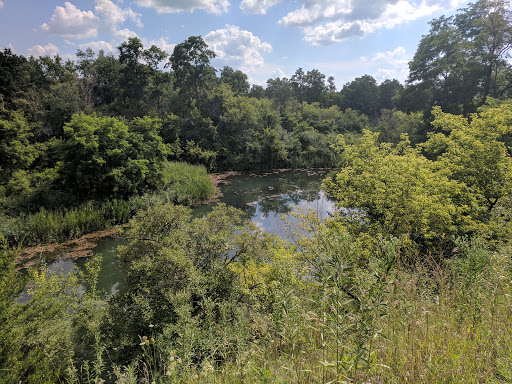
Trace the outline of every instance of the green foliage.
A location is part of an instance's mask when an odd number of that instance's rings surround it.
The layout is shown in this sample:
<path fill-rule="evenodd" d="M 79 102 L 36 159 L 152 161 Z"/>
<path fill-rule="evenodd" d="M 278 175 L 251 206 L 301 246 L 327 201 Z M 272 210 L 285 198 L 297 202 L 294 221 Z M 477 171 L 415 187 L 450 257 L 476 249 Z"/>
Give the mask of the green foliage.
<path fill-rule="evenodd" d="M 252 257 L 254 246 L 246 246 L 262 241 L 260 233 L 243 228 L 241 211 L 223 206 L 218 206 L 209 215 L 190 221 L 190 210 L 181 206 L 157 205 L 138 214 L 131 222 L 126 234 L 131 243 L 120 251 L 120 260 L 126 272 L 126 284 L 117 295 L 110 300 L 108 330 L 109 345 L 115 348 L 120 362 L 127 363 L 129 359 L 140 354 L 139 335 L 153 336 L 161 347 L 160 352 L 166 357 L 172 350 L 187 364 L 200 362 L 208 357 L 216 361 L 222 361 L 232 354 L 231 348 L 238 348 L 237 344 L 244 344 L 248 337 L 247 310 L 237 277 L 228 265 L 241 259 Z"/>
<path fill-rule="evenodd" d="M 13 113 L 5 119 L 0 119 L 0 186 L 6 185 L 14 171 L 25 169 L 31 165 L 37 154 L 37 150 L 31 143 L 33 136 L 28 125 L 22 115 L 18 113 Z"/>
<path fill-rule="evenodd" d="M 505 60 L 509 52 L 512 33 L 512 15 L 506 1 L 498 0 L 481 0 L 470 4 L 458 14 L 447 18 L 443 16 L 431 22 L 431 30 L 421 40 L 414 58 L 410 63 L 409 88 L 403 95 L 404 102 L 414 104 L 421 109 L 428 110 L 434 105 L 439 105 L 447 112 L 467 115 L 476 112 L 477 108 L 485 103 L 487 97 L 504 97 L 510 86 L 510 63 Z"/>
<path fill-rule="evenodd" d="M 434 127 L 442 128 L 448 134 L 444 142 L 445 149 L 438 158 L 440 164 L 450 170 L 452 178 L 466 184 L 479 200 L 479 205 L 489 211 L 498 203 L 501 198 L 510 194 L 512 190 L 512 159 L 505 144 L 504 139 L 512 133 L 512 123 L 511 102 L 506 102 L 497 107 L 487 108 L 480 113 L 471 116 L 471 121 L 458 116 L 442 113 L 440 108 L 435 108 L 433 112 L 435 118 L 433 122 Z M 425 145 L 426 150 L 438 153 L 442 151 L 435 149 L 437 140 L 434 136 L 431 143 L 430 139 Z"/>
<path fill-rule="evenodd" d="M 15 222 L 11 224 L 13 227 L 7 229 L 6 233 L 11 243 L 17 244 L 18 243 L 26 246 L 44 243 L 52 243 L 63 242 L 83 235 L 91 232 L 105 229 L 120 224 L 127 222 L 131 216 L 133 208 L 129 201 L 113 200 L 100 204 L 89 204 L 66 210 L 48 211 L 43 208 L 38 212 L 33 214 L 20 216 Z"/>
<path fill-rule="evenodd" d="M 421 155 L 419 149 L 411 148 L 406 137 L 395 147 L 387 143 L 377 144 L 378 135 L 366 131 L 358 144 L 348 146 L 340 135 L 336 148 L 341 152 L 342 170 L 325 181 L 325 188 L 337 198 L 340 206 L 348 210 L 344 218 L 350 226 L 358 230 L 368 229 L 372 235 L 385 234 L 400 236 L 405 235 L 408 240 L 421 245 L 440 246 L 450 241 L 470 223 L 470 211 L 471 197 L 464 194 L 464 185 L 450 179 L 447 171 Z"/>
<path fill-rule="evenodd" d="M 41 271 L 32 273 L 31 278 L 34 285 L 30 290 L 32 298 L 28 303 L 22 305 L 14 303 L 12 296 L 0 328 L 0 332 L 3 342 L 0 348 L 0 365 L 3 369 L 0 378 L 0 382 L 5 383 L 19 382 L 52 383 L 63 380 L 71 351 L 71 320 L 73 316 L 70 308 L 78 299 L 76 280 L 73 275 L 66 278 L 48 272 Z"/>
<path fill-rule="evenodd" d="M 425 124 L 422 113 L 417 112 L 405 113 L 400 111 L 384 109 L 372 128 L 372 130 L 379 133 L 379 142 L 386 142 L 396 144 L 400 142 L 402 135 L 406 134 L 413 145 L 423 142 L 425 138 Z"/>
<path fill-rule="evenodd" d="M 134 197 L 128 200 L 115 199 L 99 203 L 91 202 L 74 208 L 53 210 L 42 208 L 37 212 L 32 214 L 23 214 L 16 217 L 4 217 L 0 225 L 0 232 L 4 233 L 10 244 L 22 244 L 26 246 L 44 243 L 64 242 L 70 239 L 77 238 L 85 234 L 128 222 L 134 212 L 156 201 L 189 205 L 197 205 L 211 198 L 214 193 L 214 188 L 205 168 L 184 163 L 166 163 L 162 171 L 162 187 L 157 191 L 147 194 L 142 197 Z"/>
<path fill-rule="evenodd" d="M 63 183 L 68 188 L 82 200 L 90 198 L 125 198 L 135 194 L 141 194 L 150 188 L 155 188 L 161 185 L 162 179 L 162 168 L 167 152 L 167 148 L 158 134 L 161 121 L 147 117 L 141 119 L 137 118 L 127 124 L 122 119 L 112 118 L 104 118 L 93 115 L 80 114 L 74 116 L 70 123 L 66 124 L 64 131 L 67 139 L 63 146 L 63 163 L 60 170 Z"/>

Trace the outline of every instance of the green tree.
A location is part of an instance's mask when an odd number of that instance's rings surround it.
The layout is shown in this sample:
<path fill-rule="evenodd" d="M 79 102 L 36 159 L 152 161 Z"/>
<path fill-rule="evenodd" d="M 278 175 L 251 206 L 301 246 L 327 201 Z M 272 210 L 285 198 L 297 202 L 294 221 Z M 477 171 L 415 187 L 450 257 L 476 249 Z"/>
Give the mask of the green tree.
<path fill-rule="evenodd" d="M 378 110 L 387 109 L 389 110 L 393 109 L 393 98 L 397 96 L 404 87 L 399 81 L 395 79 L 391 80 L 387 79 L 381 83 L 378 87 L 379 87 L 379 103 Z"/>
<path fill-rule="evenodd" d="M 440 107 L 435 107 L 433 111 L 434 118 L 433 125 L 446 133 L 431 133 L 428 140 L 425 144 L 426 151 L 431 154 L 437 154 L 439 163 L 451 172 L 449 177 L 467 185 L 478 200 L 485 213 L 489 212 L 506 196 L 512 194 L 512 159 L 505 141 L 512 133 L 512 103 L 508 101 L 496 106 L 485 107 L 480 113 L 471 116 L 471 120 L 442 112 Z"/>
<path fill-rule="evenodd" d="M 14 112 L 4 119 L 0 119 L 0 185 L 4 185 L 8 182 L 12 175 L 17 170 L 27 170 L 34 160 L 37 154 L 37 150 L 31 143 L 33 136 L 24 118 L 18 113 Z"/>
<path fill-rule="evenodd" d="M 426 140 L 426 128 L 422 112 L 415 112 L 407 113 L 395 110 L 383 109 L 379 117 L 372 126 L 373 131 L 379 132 L 379 141 L 392 143 L 396 145 L 400 142 L 403 134 L 407 134 L 411 142 L 415 145 Z"/>
<path fill-rule="evenodd" d="M 261 233 L 242 221 L 243 212 L 230 207 L 219 205 L 205 217 L 191 220 L 190 209 L 181 206 L 159 205 L 140 212 L 131 222 L 126 234 L 131 243 L 120 251 L 120 261 L 126 273 L 126 284 L 109 302 L 110 319 L 106 325 L 108 340 L 120 362 L 127 363 L 142 351 L 139 345 L 141 336 L 154 336 L 159 353 L 169 354 L 172 350 L 187 364 L 198 363 L 208 357 L 220 360 L 235 351 L 223 342 L 229 340 L 237 344 L 234 329 L 248 335 L 249 310 L 240 285 L 239 278 L 229 265 L 260 256 L 266 242 Z"/>
<path fill-rule="evenodd" d="M 341 103 L 340 107 L 344 110 L 350 108 L 365 114 L 370 117 L 374 117 L 378 111 L 379 97 L 379 87 L 378 87 L 375 79 L 369 75 L 364 75 L 344 85 L 342 90 L 340 91 L 341 97 Z"/>
<path fill-rule="evenodd" d="M 125 198 L 131 195 L 142 193 L 148 189 L 155 188 L 161 184 L 162 176 L 162 167 L 167 155 L 167 148 L 158 134 L 161 127 L 161 120 L 148 118 L 137 118 L 127 123 L 121 119 L 81 114 L 73 116 L 72 120 L 64 127 L 66 141 L 62 144 L 63 162 L 60 170 L 61 178 L 65 188 L 69 188 L 81 201 L 91 198 Z"/>
<path fill-rule="evenodd" d="M 216 57 L 215 53 L 208 48 L 208 46 L 201 36 L 192 36 L 175 47 L 170 59 L 170 65 L 175 75 L 176 81 L 175 86 L 180 88 L 180 90 L 183 94 L 188 95 L 192 92 L 197 101 L 200 97 L 200 89 L 215 77 L 215 71 L 210 64 L 210 60 Z"/>
<path fill-rule="evenodd" d="M 230 85 L 232 90 L 235 95 L 247 94 L 249 90 L 248 78 L 246 74 L 239 70 L 235 70 L 229 66 L 225 66 L 222 70 L 220 80 L 224 83 Z"/>
<path fill-rule="evenodd" d="M 374 236 L 379 234 L 384 235 L 404 236 L 410 241 L 423 247 L 427 246 L 446 247 L 470 224 L 470 196 L 464 196 L 465 188 L 463 184 L 449 178 L 451 172 L 420 155 L 420 149 L 411 148 L 406 137 L 395 147 L 388 143 L 378 144 L 378 135 L 365 131 L 359 143 L 350 146 L 345 143 L 343 136 L 339 136 L 337 147 L 341 157 L 341 170 L 324 182 L 326 189 L 336 197 L 340 206 L 348 210 L 342 218 L 349 227 L 356 231 L 369 231 Z"/>
<path fill-rule="evenodd" d="M 471 4 L 453 17 L 441 17 L 432 21 L 429 34 L 422 38 L 413 59 L 410 63 L 410 71 L 407 92 L 403 94 L 402 99 L 415 100 L 416 104 L 428 110 L 434 105 L 440 105 L 445 112 L 466 115 L 476 112 L 477 108 L 485 103 L 487 96 L 498 97 L 505 96 L 512 86 L 512 78 L 511 65 L 507 60 L 512 40 L 512 14 L 505 0 L 481 0 Z"/>

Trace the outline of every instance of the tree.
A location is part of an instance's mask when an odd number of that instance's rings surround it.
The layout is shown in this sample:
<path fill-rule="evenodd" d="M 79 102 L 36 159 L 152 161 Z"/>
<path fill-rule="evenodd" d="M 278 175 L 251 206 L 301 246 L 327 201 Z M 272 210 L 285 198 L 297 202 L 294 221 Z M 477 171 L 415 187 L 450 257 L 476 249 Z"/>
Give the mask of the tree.
<path fill-rule="evenodd" d="M 286 107 L 293 97 L 293 86 L 288 78 L 285 77 L 282 79 L 278 77 L 274 79 L 267 79 L 267 86 L 265 92 L 266 97 L 273 99 L 274 103 L 278 106 L 281 113 L 283 112 Z"/>
<path fill-rule="evenodd" d="M 426 128 L 422 112 L 413 112 L 407 113 L 396 110 L 383 109 L 379 117 L 375 122 L 372 128 L 373 131 L 379 132 L 379 141 L 397 144 L 400 142 L 403 134 L 407 134 L 411 142 L 415 145 L 426 140 L 426 135 L 425 134 Z"/>
<path fill-rule="evenodd" d="M 439 107 L 435 107 L 433 111 L 434 119 L 433 126 L 444 131 L 446 133 L 431 133 L 424 147 L 429 154 L 438 154 L 438 161 L 445 169 L 449 170 L 451 178 L 467 185 L 476 198 L 483 214 L 487 215 L 502 199 L 512 193 L 512 158 L 505 143 L 505 139 L 512 134 L 512 102 L 508 101 L 497 106 L 489 106 L 483 109 L 480 113 L 472 115 L 470 120 L 459 116 L 443 113 Z"/>
<path fill-rule="evenodd" d="M 379 103 L 378 110 L 386 109 L 390 110 L 393 109 L 393 99 L 404 87 L 399 81 L 395 79 L 391 80 L 387 79 L 381 83 L 378 87 L 379 87 Z"/>
<path fill-rule="evenodd" d="M 512 66 L 507 60 L 512 43 L 512 13 L 505 0 L 479 0 L 452 17 L 441 17 L 432 21 L 429 34 L 422 38 L 413 59 L 409 64 L 410 72 L 407 82 L 409 90 L 403 97 L 423 100 L 422 105 L 428 110 L 434 105 L 440 105 L 445 112 L 468 115 L 476 112 L 477 108 L 485 103 L 487 96 L 502 97 L 512 88 Z"/>
<path fill-rule="evenodd" d="M 265 90 L 262 86 L 253 84 L 250 89 L 247 96 L 259 99 L 261 99 L 265 97 Z"/>
<path fill-rule="evenodd" d="M 379 89 L 375 79 L 369 75 L 364 75 L 344 85 L 343 89 L 340 91 L 342 98 L 340 107 L 343 109 L 351 108 L 361 112 L 370 117 L 374 117 L 378 111 L 379 95 Z"/>
<path fill-rule="evenodd" d="M 26 90 L 27 86 L 27 61 L 25 57 L 16 55 L 9 49 L 4 49 L 4 51 L 0 53 L 0 111 L 6 108 L 10 109 L 15 98 L 19 97 L 22 92 Z"/>
<path fill-rule="evenodd" d="M 215 76 L 213 67 L 210 64 L 210 60 L 216 57 L 215 53 L 208 48 L 208 46 L 201 36 L 192 36 L 175 47 L 170 59 L 170 64 L 175 75 L 176 80 L 175 86 L 180 88 L 181 92 L 187 94 L 192 91 L 198 101 L 200 88 Z"/>
<path fill-rule="evenodd" d="M 305 101 L 310 103 L 315 102 L 320 102 L 322 94 L 326 89 L 325 82 L 325 75 L 321 73 L 316 69 L 314 69 L 305 73 L 302 68 L 298 68 L 294 75 L 291 77 L 290 82 L 293 88 L 295 96 L 299 102 Z"/>
<path fill-rule="evenodd" d="M 126 364 L 141 351 L 139 337 L 152 335 L 160 342 L 157 346 L 167 345 L 171 348 L 188 364 L 197 363 L 208 356 L 217 359 L 213 354 L 233 353 L 232 346 L 236 344 L 236 333 L 232 332 L 241 328 L 248 332 L 247 318 L 250 314 L 241 287 L 241 279 L 232 269 L 231 264 L 240 264 L 261 257 L 267 239 L 250 224 L 242 220 L 243 212 L 223 205 L 218 205 L 206 216 L 192 220 L 190 209 L 182 206 L 157 205 L 139 213 L 130 222 L 126 235 L 131 244 L 121 249 L 119 258 L 126 274 L 126 283 L 109 303 L 110 320 L 106 325 L 109 341 L 114 348 L 113 353 Z M 234 339 L 235 343 L 228 345 L 223 341 Z M 214 344 L 216 351 L 211 351 Z"/>
<path fill-rule="evenodd" d="M 405 136 L 396 147 L 388 143 L 378 144 L 378 135 L 365 131 L 359 143 L 352 145 L 346 144 L 343 136 L 339 136 L 336 146 L 341 158 L 341 170 L 324 182 L 326 189 L 336 197 L 340 206 L 348 210 L 343 218 L 346 224 L 354 231 L 368 231 L 373 235 L 387 235 L 402 236 L 422 247 L 437 246 L 445 246 L 455 239 L 467 226 L 470 221 L 468 203 L 461 198 L 465 185 L 449 178 L 450 174 L 447 170 L 422 156 L 420 150 L 411 147 Z"/>
<path fill-rule="evenodd" d="M 32 163 L 37 155 L 37 151 L 31 143 L 33 136 L 24 118 L 19 113 L 13 112 L 7 119 L 0 119 L 0 185 L 7 183 L 15 170 L 26 170 Z"/>
<path fill-rule="evenodd" d="M 228 84 L 232 90 L 235 95 L 246 94 L 249 90 L 248 76 L 239 70 L 235 70 L 229 66 L 225 66 L 221 72 L 221 82 Z"/>
<path fill-rule="evenodd" d="M 151 188 L 155 188 L 162 183 L 162 171 L 163 163 L 166 159 L 167 148 L 158 134 L 161 124 L 160 120 L 147 117 L 134 119 L 127 124 L 124 120 L 117 118 L 99 117 L 95 115 L 78 114 L 73 116 L 72 120 L 63 127 L 66 139 L 61 148 L 63 160 L 60 175 L 63 185 L 82 201 L 92 198 L 98 199 L 111 198 L 126 198 L 135 194 L 140 194 Z"/>

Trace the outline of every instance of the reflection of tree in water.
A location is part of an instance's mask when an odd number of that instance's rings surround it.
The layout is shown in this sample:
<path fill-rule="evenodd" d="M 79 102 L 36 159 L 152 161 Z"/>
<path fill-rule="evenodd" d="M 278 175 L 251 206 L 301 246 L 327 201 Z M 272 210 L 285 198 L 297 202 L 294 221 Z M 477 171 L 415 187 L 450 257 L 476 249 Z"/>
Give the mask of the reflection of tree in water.
<path fill-rule="evenodd" d="M 292 209 L 292 205 L 297 205 L 304 201 L 312 201 L 320 198 L 319 192 L 323 178 L 326 176 L 326 172 L 322 171 L 318 172 L 302 171 L 287 171 L 273 174 L 258 174 L 252 173 L 248 175 L 239 175 L 228 178 L 230 184 L 221 187 L 224 196 L 220 201 L 243 210 L 251 220 L 254 217 L 258 208 L 265 218 L 271 213 L 284 214 L 290 213 Z"/>
<path fill-rule="evenodd" d="M 285 194 L 265 199 L 258 201 L 259 208 L 265 219 L 271 213 L 284 214 L 288 214 L 292 211 L 292 207 L 298 205 L 303 201 L 312 201 L 320 199 L 320 195 L 317 190 L 316 193 L 301 191 L 303 190 L 298 190 Z"/>

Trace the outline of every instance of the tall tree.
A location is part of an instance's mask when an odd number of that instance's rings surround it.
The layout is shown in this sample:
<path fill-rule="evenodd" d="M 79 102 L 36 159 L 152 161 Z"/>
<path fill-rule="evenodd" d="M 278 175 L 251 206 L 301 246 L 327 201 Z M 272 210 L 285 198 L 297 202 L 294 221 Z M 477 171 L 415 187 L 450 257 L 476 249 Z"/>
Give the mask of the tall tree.
<path fill-rule="evenodd" d="M 351 108 L 359 111 L 370 117 L 374 117 L 377 113 L 379 98 L 379 89 L 375 79 L 369 75 L 364 75 L 344 85 L 344 86 L 340 93 L 342 97 L 340 107 L 343 109 Z"/>
<path fill-rule="evenodd" d="M 208 49 L 208 46 L 201 36 L 192 36 L 175 47 L 170 59 L 170 64 L 175 75 L 176 79 L 175 86 L 180 88 L 180 91 L 185 94 L 192 92 L 195 94 L 196 100 L 199 99 L 200 88 L 215 76 L 215 71 L 210 64 L 210 59 L 215 58 L 215 54 L 212 50 Z"/>
<path fill-rule="evenodd" d="M 428 110 L 433 105 L 439 105 L 447 112 L 467 115 L 476 111 L 478 107 L 484 104 L 487 96 L 502 97 L 512 88 L 512 66 L 507 60 L 512 43 L 512 14 L 506 0 L 481 0 L 471 4 L 455 16 L 438 18 L 432 21 L 429 35 L 423 36 L 413 60 L 409 63 L 410 71 L 408 82 L 410 89 L 404 94 L 405 98 L 423 100 L 424 108 Z"/>

